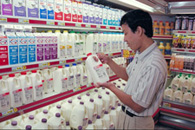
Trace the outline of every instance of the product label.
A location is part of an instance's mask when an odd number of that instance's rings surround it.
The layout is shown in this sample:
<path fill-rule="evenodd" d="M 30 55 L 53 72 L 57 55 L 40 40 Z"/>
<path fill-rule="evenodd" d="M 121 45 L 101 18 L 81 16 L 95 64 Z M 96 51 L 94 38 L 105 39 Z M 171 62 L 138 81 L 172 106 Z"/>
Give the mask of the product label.
<path fill-rule="evenodd" d="M 110 41 L 108 41 L 107 44 L 107 51 L 110 51 Z"/>
<path fill-rule="evenodd" d="M 78 21 L 78 17 L 77 12 L 78 12 L 77 7 L 77 3 L 76 2 L 72 2 L 72 20 L 73 22 L 77 22 Z"/>
<path fill-rule="evenodd" d="M 80 87 L 81 83 L 81 76 L 82 75 L 78 74 L 76 76 L 76 83 L 77 87 Z"/>
<path fill-rule="evenodd" d="M 87 75 L 84 75 L 83 78 L 83 85 L 87 85 L 88 83 L 88 79 Z"/>
<path fill-rule="evenodd" d="M 13 1 L 14 3 L 15 16 L 26 17 L 26 4 L 25 0 L 15 0 Z"/>
<path fill-rule="evenodd" d="M 77 43 L 75 45 L 75 56 L 79 56 L 79 52 L 80 50 L 79 49 L 80 45 L 81 44 Z"/>
<path fill-rule="evenodd" d="M 165 95 L 165 99 L 171 100 L 170 99 L 172 98 L 168 95 Z"/>
<path fill-rule="evenodd" d="M 52 49 L 53 54 L 52 55 L 52 59 L 57 59 L 57 57 L 58 45 L 56 44 L 51 45 L 53 46 L 53 51 Z"/>
<path fill-rule="evenodd" d="M 0 97 L 0 106 L 1 108 L 5 108 L 10 106 L 10 95 L 8 91 L 7 93 L 1 94 Z"/>
<path fill-rule="evenodd" d="M 2 14 L 4 15 L 8 15 L 12 16 L 13 14 L 12 4 L 12 0 L 2 0 L 1 4 L 2 2 Z"/>
<path fill-rule="evenodd" d="M 0 66 L 7 65 L 8 65 L 8 45 L 7 36 L 0 36 Z"/>
<path fill-rule="evenodd" d="M 177 89 L 177 85 L 173 84 L 172 83 L 172 88 L 175 92 Z"/>
<path fill-rule="evenodd" d="M 18 89 L 18 90 L 13 91 L 13 95 L 14 103 L 17 104 L 22 104 L 22 89 Z"/>
<path fill-rule="evenodd" d="M 108 13 L 108 9 L 104 8 L 103 9 L 103 24 L 105 25 L 109 24 L 106 22 L 108 22 L 108 18 L 107 17 Z"/>
<path fill-rule="evenodd" d="M 38 3 L 39 5 L 38 0 L 28 0 L 27 4 L 28 16 L 29 17 L 35 18 L 39 18 L 39 14 L 38 11 L 39 13 L 38 8 Z"/>
<path fill-rule="evenodd" d="M 87 126 L 88 122 L 88 118 L 86 116 L 84 119 L 83 117 L 83 122 L 82 126 L 84 127 Z"/>
<path fill-rule="evenodd" d="M 63 78 L 62 81 L 62 90 L 63 92 L 67 91 L 68 87 L 68 79 L 67 78 Z"/>
<path fill-rule="evenodd" d="M 72 13 L 71 6 L 71 1 L 69 0 L 64 0 L 64 20 L 67 21 L 71 21 L 71 17 L 72 18 L 71 16 L 72 14 L 71 11 Z"/>
<path fill-rule="evenodd" d="M 102 52 L 101 48 L 102 46 L 102 44 L 100 43 L 98 43 L 98 52 Z"/>
<path fill-rule="evenodd" d="M 29 43 L 28 48 L 28 56 L 29 62 L 35 62 L 36 60 L 36 45 L 32 45 L 34 44 L 30 45 Z"/>
<path fill-rule="evenodd" d="M 89 23 L 95 23 L 94 10 L 94 6 L 92 5 L 89 6 L 89 10 L 90 12 L 88 13 L 89 19 Z"/>
<path fill-rule="evenodd" d="M 50 48 L 49 44 L 45 44 L 44 47 L 45 56 L 45 60 L 50 60 Z"/>
<path fill-rule="evenodd" d="M 72 52 L 73 50 L 71 45 L 67 45 L 67 57 L 72 57 Z"/>
<path fill-rule="evenodd" d="M 63 20 L 63 1 L 61 0 L 55 0 L 55 20 Z"/>
<path fill-rule="evenodd" d="M 41 84 L 36 86 L 35 87 L 36 93 L 36 97 L 37 99 L 41 99 L 43 96 L 43 85 Z"/>
<path fill-rule="evenodd" d="M 183 101 L 187 104 L 191 104 L 191 101 L 187 99 Z"/>
<path fill-rule="evenodd" d="M 12 64 L 18 64 L 18 41 L 17 37 L 12 36 L 8 36 L 9 48 L 9 63 Z"/>
<path fill-rule="evenodd" d="M 24 88 L 25 96 L 26 101 L 29 102 L 33 101 L 33 87 L 31 86 L 29 87 Z"/>
<path fill-rule="evenodd" d="M 20 36 L 18 37 L 19 51 L 19 63 L 27 63 L 27 38 L 24 36 Z"/>
<path fill-rule="evenodd" d="M 176 103 L 177 102 L 181 102 L 181 99 L 176 97 L 175 98 Z"/>
<path fill-rule="evenodd" d="M 44 59 L 44 58 L 43 55 L 44 57 L 43 52 L 44 54 L 43 44 L 37 44 L 37 61 L 43 61 Z"/>
<path fill-rule="evenodd" d="M 102 78 L 106 77 L 107 74 L 106 73 L 105 68 L 104 70 L 103 64 L 101 64 L 99 65 L 94 67 L 94 69 L 96 72 L 99 78 Z"/>
<path fill-rule="evenodd" d="M 182 86 L 182 91 L 183 93 L 187 92 L 187 87 L 186 86 Z"/>
<path fill-rule="evenodd" d="M 72 90 L 73 89 L 74 81 L 74 76 L 69 76 L 68 85 L 69 90 Z"/>
<path fill-rule="evenodd" d="M 95 54 L 96 53 L 98 49 L 97 42 L 92 43 L 94 44 L 93 47 L 93 53 Z"/>
<path fill-rule="evenodd" d="M 94 23 L 99 24 L 99 8 L 97 4 L 94 11 L 94 18 L 95 16 Z"/>
<path fill-rule="evenodd" d="M 48 19 L 52 19 L 53 21 L 54 17 L 54 0 L 47 0 L 47 8 L 48 12 L 47 10 Z"/>
<path fill-rule="evenodd" d="M 48 91 L 50 89 L 52 89 L 53 82 L 53 78 L 51 78 L 47 80 L 47 87 Z"/>
<path fill-rule="evenodd" d="M 40 18 L 43 19 L 47 19 L 47 0 L 39 0 L 40 16 Z"/>

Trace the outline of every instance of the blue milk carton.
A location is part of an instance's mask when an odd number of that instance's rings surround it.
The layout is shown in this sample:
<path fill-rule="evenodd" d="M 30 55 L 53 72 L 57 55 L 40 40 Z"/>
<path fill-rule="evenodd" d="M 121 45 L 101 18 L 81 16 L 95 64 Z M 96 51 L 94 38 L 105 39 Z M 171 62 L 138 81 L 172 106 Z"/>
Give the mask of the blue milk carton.
<path fill-rule="evenodd" d="M 30 32 L 25 32 L 26 38 L 27 36 L 28 50 L 28 61 L 31 62 L 35 62 L 36 60 L 36 40 L 34 35 Z"/>
<path fill-rule="evenodd" d="M 41 19 L 47 19 L 47 0 L 39 0 L 39 15 Z"/>
<path fill-rule="evenodd" d="M 108 25 L 108 11 L 109 7 L 105 6 L 103 9 L 103 25 Z"/>
<path fill-rule="evenodd" d="M 6 32 L 6 34 L 8 38 L 9 52 L 9 64 L 11 65 L 18 64 L 18 58 L 19 60 L 18 55 L 18 38 L 15 34 L 15 32 Z"/>
<path fill-rule="evenodd" d="M 112 9 L 108 9 L 108 13 L 107 17 L 108 21 L 108 25 L 112 25 L 113 24 L 112 17 Z"/>
<path fill-rule="evenodd" d="M 47 0 L 47 13 L 48 19 L 53 20 L 54 20 L 54 0 Z"/>
<path fill-rule="evenodd" d="M 19 54 L 19 63 L 27 63 L 28 62 L 27 53 L 28 53 L 27 48 L 27 38 L 25 34 L 23 33 L 25 32 L 16 32 L 17 38 L 18 36 L 18 40 Z"/>

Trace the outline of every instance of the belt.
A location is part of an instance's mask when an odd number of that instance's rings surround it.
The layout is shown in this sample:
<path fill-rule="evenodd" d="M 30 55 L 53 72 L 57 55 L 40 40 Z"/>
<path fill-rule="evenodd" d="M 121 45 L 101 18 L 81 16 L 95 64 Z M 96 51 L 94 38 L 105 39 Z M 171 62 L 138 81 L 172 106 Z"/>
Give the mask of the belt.
<path fill-rule="evenodd" d="M 122 111 L 124 112 L 128 115 L 132 117 L 136 116 L 138 116 L 132 113 L 127 110 L 126 110 L 125 106 L 122 105 Z"/>

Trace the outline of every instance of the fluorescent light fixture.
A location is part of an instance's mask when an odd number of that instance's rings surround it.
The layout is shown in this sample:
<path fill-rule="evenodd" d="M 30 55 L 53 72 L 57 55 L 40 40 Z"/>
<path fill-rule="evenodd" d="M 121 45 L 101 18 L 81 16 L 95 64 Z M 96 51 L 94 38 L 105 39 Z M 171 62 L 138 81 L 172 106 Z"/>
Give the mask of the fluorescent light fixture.
<path fill-rule="evenodd" d="M 119 1 L 126 4 L 139 8 L 150 12 L 155 12 L 155 9 L 145 4 L 135 0 L 117 0 Z"/>

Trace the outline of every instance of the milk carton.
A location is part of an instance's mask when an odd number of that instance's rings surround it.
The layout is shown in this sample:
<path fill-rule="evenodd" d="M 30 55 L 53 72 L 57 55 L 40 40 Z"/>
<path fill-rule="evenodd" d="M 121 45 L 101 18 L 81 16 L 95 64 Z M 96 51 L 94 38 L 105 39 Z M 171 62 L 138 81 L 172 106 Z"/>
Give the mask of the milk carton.
<path fill-rule="evenodd" d="M 174 78 L 171 83 L 171 88 L 175 91 L 179 88 L 180 84 L 180 79 L 181 79 L 179 75 L 175 77 Z"/>
<path fill-rule="evenodd" d="M 89 14 L 88 12 L 89 18 L 89 23 L 92 24 L 95 22 L 94 11 L 94 7 L 92 3 L 90 3 L 89 6 Z"/>
<path fill-rule="evenodd" d="M 2 77 L 0 77 L 0 86 L 1 90 L 0 95 L 0 102 L 1 100 L 0 105 L 0 109 L 1 111 L 0 112 L 2 112 L 6 111 L 10 109 L 11 99 L 10 91 L 9 90 L 8 84 L 4 79 L 3 81 Z"/>
<path fill-rule="evenodd" d="M 173 93 L 173 101 L 180 102 L 184 101 L 183 100 L 183 93 L 179 87 L 178 90 Z"/>
<path fill-rule="evenodd" d="M 26 104 L 33 102 L 34 97 L 33 92 L 33 88 L 32 83 L 30 77 L 26 75 L 26 72 L 21 72 L 21 76 L 19 78 L 20 83 L 21 87 L 22 88 L 24 92 L 23 93 L 23 103 Z"/>
<path fill-rule="evenodd" d="M 13 14 L 13 6 L 12 8 L 13 4 L 13 0 L 1 0 L 2 8 L 1 6 L 2 10 L 2 15 L 7 15 L 12 16 Z"/>
<path fill-rule="evenodd" d="M 22 101 L 24 100 L 23 97 L 23 93 L 22 89 L 20 85 L 19 79 L 17 78 L 13 78 L 15 76 L 10 74 L 11 75 L 9 76 L 14 79 L 12 80 L 8 78 L 8 82 L 9 88 L 13 88 L 9 90 L 11 90 L 11 107 L 18 107 L 22 105 Z"/>
<path fill-rule="evenodd" d="M 29 115 L 29 117 L 24 119 L 24 120 L 25 121 L 21 122 L 21 127 L 22 125 L 24 129 L 26 125 L 29 125 L 34 126 L 36 122 L 35 123 L 34 115 Z"/>
<path fill-rule="evenodd" d="M 54 86 L 54 91 L 59 93 L 62 92 L 62 76 L 63 72 L 62 74 L 62 68 L 64 67 L 60 66 L 59 65 L 58 69 L 53 72 L 53 84 L 55 87 Z"/>
<path fill-rule="evenodd" d="M 94 40 L 94 35 L 91 31 L 87 36 L 86 41 L 86 54 L 90 53 L 91 51 L 92 53 L 93 51 L 94 55 L 97 50 L 97 41 Z"/>
<path fill-rule="evenodd" d="M 18 55 L 18 38 L 15 34 L 14 32 L 6 32 L 6 34 L 8 38 L 9 52 L 9 63 L 10 65 L 14 64 L 18 64 L 18 58 L 19 60 Z"/>
<path fill-rule="evenodd" d="M 49 112 L 51 116 L 51 117 L 56 115 L 56 113 L 61 113 L 61 105 L 57 104 L 59 105 L 52 107 L 49 111 Z"/>
<path fill-rule="evenodd" d="M 17 121 L 12 121 L 11 124 L 5 126 L 3 129 L 20 129 L 22 128 L 18 125 Z"/>
<path fill-rule="evenodd" d="M 72 19 L 72 13 L 71 4 L 72 4 L 71 0 L 64 0 L 64 21 L 71 21 Z"/>
<path fill-rule="evenodd" d="M 37 121 L 41 121 L 43 118 L 48 119 L 49 119 L 49 116 L 48 111 L 49 110 L 45 109 L 44 110 L 36 115 L 35 118 Z"/>
<path fill-rule="evenodd" d="M 39 17 L 42 19 L 47 19 L 47 0 L 39 0 Z"/>
<path fill-rule="evenodd" d="M 190 90 L 188 90 L 185 94 L 184 92 L 183 99 L 183 103 L 188 104 L 192 104 L 193 98 L 193 96 Z"/>
<path fill-rule="evenodd" d="M 103 5 L 99 5 L 99 24 L 102 25 L 103 23 L 103 10 L 104 6 Z"/>
<path fill-rule="evenodd" d="M 46 129 L 44 130 L 48 129 L 47 119 L 46 118 L 42 118 L 41 122 L 39 122 L 33 126 L 33 129 Z"/>
<path fill-rule="evenodd" d="M 68 89 L 68 80 L 69 74 L 65 73 L 64 72 L 62 69 L 63 74 L 62 72 L 62 92 L 66 92 Z"/>
<path fill-rule="evenodd" d="M 188 92 L 186 91 L 190 90 L 191 82 L 191 80 L 189 76 L 186 76 L 181 82 L 181 89 L 183 93 Z"/>
<path fill-rule="evenodd" d="M 55 20 L 63 20 L 63 0 L 55 0 Z"/>
<path fill-rule="evenodd" d="M 34 33 L 34 34 L 36 41 L 36 52 L 37 58 L 36 56 L 37 61 L 43 61 L 44 59 L 44 49 L 43 36 L 39 33 Z"/>
<path fill-rule="evenodd" d="M 93 125 L 91 120 L 88 121 L 88 127 L 87 125 L 86 130 L 89 130 L 94 129 L 94 123 Z"/>
<path fill-rule="evenodd" d="M 99 5 L 95 3 L 93 3 L 94 9 L 94 22 L 95 24 L 99 24 Z"/>
<path fill-rule="evenodd" d="M 70 118 L 73 106 L 72 101 L 73 100 L 68 100 L 68 101 L 62 104 L 62 115 L 64 119 L 65 117 L 66 122 L 70 123 L 68 122 L 70 122 Z"/>
<path fill-rule="evenodd" d="M 44 69 L 43 72 L 43 77 L 45 81 L 45 82 L 44 86 L 45 84 L 44 88 L 46 93 L 49 93 L 53 92 L 54 88 L 53 83 L 53 74 L 50 69 Z"/>
<path fill-rule="evenodd" d="M 109 7 L 107 6 L 106 5 L 103 9 L 103 25 L 108 25 L 108 13 Z"/>
<path fill-rule="evenodd" d="M 83 21 L 84 23 L 88 23 L 89 19 L 89 2 L 87 1 L 83 3 Z"/>
<path fill-rule="evenodd" d="M 103 129 L 103 124 L 102 120 L 100 116 L 97 116 L 97 119 L 95 123 L 94 122 L 95 128 L 96 129 Z"/>
<path fill-rule="evenodd" d="M 81 0 L 76 0 L 78 1 L 77 6 L 77 12 L 78 22 L 81 22 L 79 23 L 83 22 L 83 2 L 82 4 Z"/>
<path fill-rule="evenodd" d="M 64 54 L 65 52 L 64 57 L 67 57 L 67 47 L 68 43 L 67 45 L 68 41 L 68 31 L 66 30 L 65 29 L 61 35 L 61 38 L 62 46 L 64 49 Z"/>
<path fill-rule="evenodd" d="M 48 121 L 48 128 L 51 129 L 62 129 L 61 120 L 61 114 L 60 113 L 56 113 L 55 116 L 51 117 Z"/>
<path fill-rule="evenodd" d="M 69 55 L 73 56 L 73 58 L 76 54 L 74 53 L 78 51 L 75 51 L 75 47 L 77 47 L 76 41 L 75 37 L 76 39 L 75 32 L 73 31 L 71 31 L 69 35 L 69 42 L 71 43 L 68 43 L 68 49 L 67 47 L 68 55 Z M 72 51 L 72 55 L 71 55 L 71 51 Z M 72 50 L 71 49 L 72 47 Z M 70 53 L 70 54 L 69 54 L 69 53 Z"/>
<path fill-rule="evenodd" d="M 36 70 L 32 70 L 32 74 L 30 76 L 32 84 L 34 91 L 33 89 L 34 93 L 34 100 L 36 101 L 42 99 L 43 97 L 44 90 L 41 77 L 40 74 L 38 74 Z"/>
<path fill-rule="evenodd" d="M 164 94 L 164 99 L 172 100 L 173 94 L 173 89 L 172 91 L 171 87 L 167 87 L 169 88 L 165 89 Z"/>
<path fill-rule="evenodd" d="M 116 127 L 118 122 L 117 121 L 117 113 L 115 107 L 112 107 L 111 109 L 110 116 L 110 120 L 114 125 L 115 129 Z"/>
<path fill-rule="evenodd" d="M 28 15 L 26 16 L 33 18 L 39 18 L 39 8 L 38 10 L 39 6 L 39 0 L 28 0 L 27 3 L 27 9 Z"/>
<path fill-rule="evenodd" d="M 53 20 L 54 18 L 54 0 L 47 0 L 47 15 L 48 19 Z"/>
<path fill-rule="evenodd" d="M 109 78 L 106 72 L 106 70 L 103 66 L 103 65 L 100 61 L 99 59 L 96 63 L 96 61 L 94 59 L 95 56 L 98 60 L 98 57 L 96 55 L 92 55 L 90 52 L 87 56 L 86 62 L 86 66 L 92 76 L 92 80 L 93 79 L 95 83 L 99 82 L 103 83 L 109 81 Z"/>
<path fill-rule="evenodd" d="M 14 16 L 25 17 L 26 17 L 26 0 L 13 0 L 14 15 Z"/>
<path fill-rule="evenodd" d="M 107 129 L 112 129 L 113 127 L 113 125 L 110 120 L 110 116 L 109 116 L 108 112 L 103 113 L 105 114 L 103 118 L 102 119 L 104 128 L 105 126 L 106 128 Z"/>
<path fill-rule="evenodd" d="M 72 5 L 71 3 L 72 9 L 72 22 L 78 22 L 78 9 L 77 5 L 78 7 L 77 1 L 72 1 Z"/>
<path fill-rule="evenodd" d="M 70 36 L 73 34 L 68 34 L 67 47 L 67 55 L 65 56 L 69 57 L 73 57 L 73 53 L 74 49 L 73 51 L 74 43 L 72 39 L 74 37 Z"/>
<path fill-rule="evenodd" d="M 195 94 L 195 78 L 193 78 L 191 84 L 191 88 L 190 86 L 191 90 L 191 93 L 194 94 Z"/>
<path fill-rule="evenodd" d="M 27 46 L 28 50 L 27 49 L 28 52 L 28 62 L 35 62 L 36 60 L 36 41 L 35 37 L 32 33 L 28 32 L 25 33 L 25 34 L 27 38 L 28 48 Z"/>
<path fill-rule="evenodd" d="M 4 36 L 4 33 L 0 33 L 0 51 L 1 49 L 0 56 L 0 66 L 7 65 L 9 64 L 8 57 L 8 38 L 5 34 Z"/>
<path fill-rule="evenodd" d="M 41 33 L 43 40 L 43 44 L 44 56 L 44 60 L 50 60 L 51 56 L 50 58 L 50 47 L 52 40 L 51 42 L 51 37 L 46 33 Z"/>
<path fill-rule="evenodd" d="M 62 39 L 63 37 L 60 31 L 61 30 L 56 30 L 55 33 L 58 38 L 58 49 L 59 47 L 58 52 L 58 58 L 64 58 L 65 56 L 65 52 L 66 54 L 65 49 L 65 45 Z"/>
<path fill-rule="evenodd" d="M 87 72 L 85 68 L 85 66 L 83 66 L 83 78 L 81 80 L 81 84 L 82 86 L 87 85 L 88 85 L 88 76 Z"/>
<path fill-rule="evenodd" d="M 23 32 L 16 32 L 16 34 L 18 37 L 19 52 L 19 63 L 27 63 L 28 61 L 27 62 L 28 58 L 27 60 L 28 54 L 28 50 L 27 52 L 28 48 L 27 50 L 28 45 L 27 44 L 27 40 L 28 40 L 26 36 Z"/>
<path fill-rule="evenodd" d="M 67 75 L 68 82 L 67 80 L 68 84 L 67 90 L 72 90 L 73 89 L 74 75 L 71 71 L 70 73 L 70 66 L 67 64 L 66 63 L 64 70 L 63 68 L 63 72 L 66 76 Z"/>

